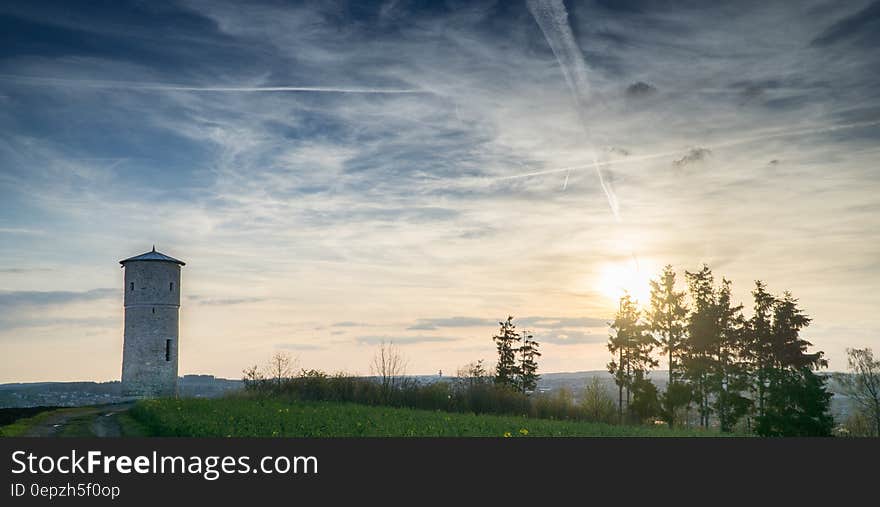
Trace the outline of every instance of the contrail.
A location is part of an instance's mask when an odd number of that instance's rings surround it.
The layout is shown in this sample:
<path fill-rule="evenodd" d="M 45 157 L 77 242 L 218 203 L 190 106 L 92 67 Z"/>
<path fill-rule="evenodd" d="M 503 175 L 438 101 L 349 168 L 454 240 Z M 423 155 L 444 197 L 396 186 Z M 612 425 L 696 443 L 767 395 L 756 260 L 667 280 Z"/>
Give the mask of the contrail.
<path fill-rule="evenodd" d="M 399 88 L 372 88 L 350 87 L 316 86 L 195 86 L 172 84 L 131 82 L 121 81 L 82 80 L 14 75 L 0 75 L 0 80 L 23 82 L 36 85 L 84 88 L 117 89 L 143 91 L 176 91 L 199 92 L 239 93 L 260 92 L 305 92 L 328 93 L 377 94 L 421 94 L 430 92 L 421 89 Z"/>
<path fill-rule="evenodd" d="M 575 40 L 570 26 L 568 22 L 568 14 L 564 5 L 561 0 L 528 0 L 527 4 L 529 9 L 542 31 L 562 70 L 565 79 L 579 106 L 584 106 L 588 102 L 590 89 L 586 66 L 580 50 Z"/>
<path fill-rule="evenodd" d="M 587 68 L 568 21 L 568 14 L 562 0 L 527 0 L 527 6 L 543 33 L 560 66 L 565 80 L 575 100 L 577 112 L 582 128 L 589 140 L 591 136 L 585 116 L 585 109 L 590 101 L 590 89 Z M 594 167 L 601 186 L 616 221 L 620 221 L 618 200 L 611 187 L 607 182 L 598 163 L 594 148 L 593 153 Z"/>
<path fill-rule="evenodd" d="M 790 137 L 830 132 L 848 129 L 880 125 L 880 120 L 869 121 L 827 126 L 817 126 L 794 130 L 788 129 L 778 130 L 718 143 L 701 145 L 706 148 L 714 150 L 771 139 L 785 137 Z M 559 173 L 592 169 L 597 164 L 594 155 L 592 163 L 550 169 L 493 178 L 493 180 L 504 180 L 525 178 Z M 611 160 L 598 163 L 601 166 L 630 164 L 647 160 L 667 158 L 677 156 L 688 151 L 688 149 L 683 149 L 629 157 L 622 159 Z"/>
<path fill-rule="evenodd" d="M 601 187 L 605 193 L 609 206 L 617 222 L 620 222 L 619 205 L 616 195 L 611 188 L 609 184 L 606 183 L 604 176 L 597 159 L 594 150 L 593 155 L 593 167 L 595 168 Z"/>

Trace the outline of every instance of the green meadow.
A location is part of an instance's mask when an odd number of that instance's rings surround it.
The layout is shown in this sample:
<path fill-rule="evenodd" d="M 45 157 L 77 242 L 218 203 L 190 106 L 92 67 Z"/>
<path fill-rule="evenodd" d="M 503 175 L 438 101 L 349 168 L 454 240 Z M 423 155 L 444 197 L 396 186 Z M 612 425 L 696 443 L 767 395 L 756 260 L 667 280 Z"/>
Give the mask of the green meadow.
<path fill-rule="evenodd" d="M 512 416 L 481 415 L 331 402 L 305 402 L 263 398 L 231 398 L 218 399 L 161 399 L 140 401 L 128 413 L 150 436 L 238 437 L 589 437 L 620 436 L 649 437 L 718 436 L 715 432 L 644 426 L 622 426 L 594 423 L 540 419 Z"/>

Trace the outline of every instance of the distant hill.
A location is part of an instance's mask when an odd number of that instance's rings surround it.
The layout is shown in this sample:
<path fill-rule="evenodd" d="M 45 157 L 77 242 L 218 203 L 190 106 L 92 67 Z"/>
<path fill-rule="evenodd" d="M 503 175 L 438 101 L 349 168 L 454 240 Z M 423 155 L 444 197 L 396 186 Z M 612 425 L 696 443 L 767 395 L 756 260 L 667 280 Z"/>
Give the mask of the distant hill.
<path fill-rule="evenodd" d="M 122 396 L 120 381 L 109 382 L 45 382 L 0 384 L 0 408 L 48 406 L 56 406 L 69 407 L 122 402 L 131 398 Z M 179 378 L 179 392 L 182 397 L 216 397 L 232 390 L 240 389 L 243 385 L 240 380 L 217 378 L 212 375 L 186 375 Z"/>

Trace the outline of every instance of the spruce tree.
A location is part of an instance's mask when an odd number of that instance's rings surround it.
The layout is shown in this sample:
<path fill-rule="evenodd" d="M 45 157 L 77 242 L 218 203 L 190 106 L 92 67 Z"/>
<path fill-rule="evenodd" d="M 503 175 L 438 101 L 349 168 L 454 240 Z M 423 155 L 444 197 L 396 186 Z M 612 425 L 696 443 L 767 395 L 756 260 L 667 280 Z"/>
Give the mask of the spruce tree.
<path fill-rule="evenodd" d="M 613 357 L 607 368 L 614 378 L 619 390 L 618 410 L 619 418 L 622 422 L 624 409 L 624 393 L 626 394 L 625 405 L 629 407 L 631 398 L 635 391 L 634 387 L 643 382 L 649 382 L 647 375 L 651 368 L 659 363 L 652 357 L 651 353 L 657 342 L 650 333 L 646 324 L 641 321 L 636 302 L 627 294 L 620 298 L 619 310 L 611 327 L 615 332 L 609 339 L 607 346 Z M 646 389 L 641 389 L 637 392 L 650 392 Z"/>
<path fill-rule="evenodd" d="M 772 326 L 773 309 L 776 303 L 776 298 L 766 290 L 766 284 L 760 280 L 756 280 L 752 294 L 754 301 L 752 318 L 747 322 L 745 340 L 744 355 L 751 380 L 751 388 L 755 402 L 756 417 L 763 417 L 764 411 L 767 385 L 769 374 L 773 369 Z"/>
<path fill-rule="evenodd" d="M 807 349 L 813 344 L 801 338 L 801 333 L 812 321 L 798 306 L 798 301 L 788 291 L 774 303 L 770 338 L 771 366 L 767 371 L 767 384 L 763 414 L 756 418 L 756 431 L 762 436 L 830 436 L 833 426 L 833 420 L 829 413 L 831 396 L 825 385 L 826 378 L 813 372 L 817 369 L 828 366 L 822 352 L 808 353 Z"/>
<path fill-rule="evenodd" d="M 505 321 L 499 322 L 500 326 L 498 335 L 493 336 L 498 354 L 498 361 L 496 367 L 495 383 L 501 385 L 508 386 L 518 390 L 518 384 L 519 366 L 517 363 L 516 355 L 521 337 L 516 331 L 513 322 L 513 317 L 509 316 Z"/>
<path fill-rule="evenodd" d="M 703 266 L 699 272 L 685 272 L 692 303 L 687 325 L 688 337 L 682 360 L 685 370 L 685 377 L 690 381 L 695 400 L 698 405 L 701 427 L 709 428 L 711 383 L 710 378 L 714 368 L 713 354 L 716 349 L 718 340 L 714 283 L 714 278 L 707 264 Z"/>
<path fill-rule="evenodd" d="M 687 339 L 685 343 L 683 363 L 685 367 L 685 376 L 690 381 L 695 400 L 698 404 L 701 426 L 708 429 L 712 413 L 716 414 L 722 431 L 730 431 L 737 422 L 748 410 L 751 401 L 743 395 L 749 384 L 747 372 L 744 367 L 743 354 L 744 347 L 743 338 L 744 319 L 742 315 L 742 305 L 732 305 L 730 281 L 723 279 L 719 287 L 715 288 L 713 275 L 708 266 L 704 265 L 699 272 L 686 272 L 692 304 L 687 323 Z"/>
<path fill-rule="evenodd" d="M 663 398 L 665 416 L 670 428 L 674 425 L 676 408 L 685 405 L 689 398 L 689 389 L 684 385 L 679 383 L 682 378 L 683 370 L 680 359 L 682 343 L 685 337 L 687 309 L 685 302 L 685 292 L 675 290 L 676 280 L 676 274 L 671 265 L 666 265 L 658 280 L 650 280 L 651 296 L 650 309 L 647 315 L 649 327 L 659 338 L 659 343 L 668 359 L 668 373 L 667 390 Z"/>
<path fill-rule="evenodd" d="M 522 344 L 518 350 L 520 360 L 518 369 L 519 379 L 519 385 L 524 393 L 535 390 L 540 377 L 537 373 L 538 366 L 536 358 L 542 356 L 538 350 L 539 344 L 534 339 L 533 335 L 523 331 L 522 336 Z"/>
<path fill-rule="evenodd" d="M 745 319 L 742 315 L 742 305 L 733 305 L 731 301 L 731 282 L 723 278 L 721 286 L 716 292 L 715 309 L 717 339 L 712 372 L 710 376 L 710 391 L 714 397 L 713 408 L 717 414 L 721 431 L 730 432 L 736 424 L 749 410 L 751 401 L 742 394 L 749 389 L 749 376 L 743 360 Z"/>
<path fill-rule="evenodd" d="M 798 369 L 790 369 L 774 370 L 770 375 L 770 385 L 768 389 L 764 415 L 756 419 L 756 431 L 760 436 L 830 436 L 833 429 L 833 419 L 829 411 L 832 394 L 826 389 L 824 376 L 817 375 L 809 366 Z"/>
<path fill-rule="evenodd" d="M 632 383 L 631 371 L 628 363 L 629 357 L 628 353 L 631 346 L 633 330 L 637 324 L 637 310 L 629 295 L 626 294 L 620 298 L 618 312 L 610 326 L 614 333 L 609 336 L 607 347 L 612 356 L 612 360 L 607 365 L 609 373 L 613 376 L 615 383 L 618 387 L 618 422 L 623 423 L 624 392 Z"/>

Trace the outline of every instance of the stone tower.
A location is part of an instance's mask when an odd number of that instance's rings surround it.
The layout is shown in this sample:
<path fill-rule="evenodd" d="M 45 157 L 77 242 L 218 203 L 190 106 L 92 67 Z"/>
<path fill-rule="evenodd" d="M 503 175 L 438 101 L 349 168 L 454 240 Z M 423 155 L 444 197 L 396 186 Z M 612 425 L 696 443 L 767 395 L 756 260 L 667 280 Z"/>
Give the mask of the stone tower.
<path fill-rule="evenodd" d="M 186 263 L 155 251 L 155 245 L 152 251 L 120 261 L 124 270 L 124 341 L 122 375 L 122 389 L 124 395 L 145 397 L 177 395 L 180 288 L 181 267 Z"/>

